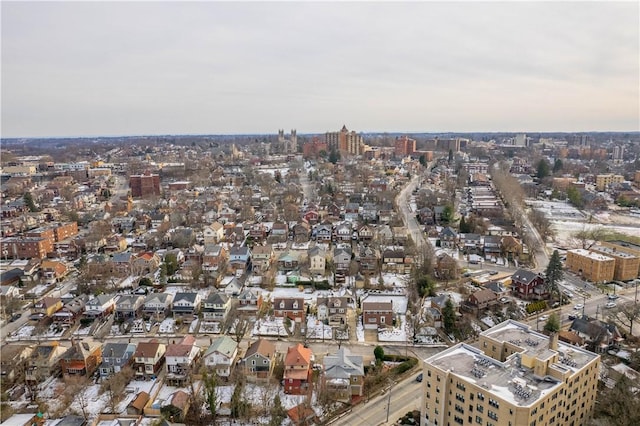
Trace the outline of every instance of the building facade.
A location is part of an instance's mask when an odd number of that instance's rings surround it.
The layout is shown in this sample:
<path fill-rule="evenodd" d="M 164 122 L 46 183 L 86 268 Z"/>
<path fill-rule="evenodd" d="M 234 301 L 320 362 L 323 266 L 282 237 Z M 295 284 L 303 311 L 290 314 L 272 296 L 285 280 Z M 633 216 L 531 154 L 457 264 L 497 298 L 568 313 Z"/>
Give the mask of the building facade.
<path fill-rule="evenodd" d="M 547 336 L 532 330 L 527 325 L 509 320 L 481 333 L 478 348 L 462 343 L 456 345 L 423 361 L 422 399 L 421 404 L 421 425 L 502 425 L 506 426 L 533 425 L 557 425 L 576 426 L 585 424 L 590 416 L 595 403 L 599 373 L 600 356 L 575 346 L 571 346 L 558 341 L 557 335 Z"/>
<path fill-rule="evenodd" d="M 339 132 L 327 132 L 325 135 L 325 142 L 329 151 L 334 150 L 353 155 L 359 155 L 363 154 L 365 145 L 362 136 L 353 131 L 349 132 L 345 125 Z"/>
<path fill-rule="evenodd" d="M 158 174 L 152 174 L 149 170 L 140 175 L 134 175 L 130 176 L 131 197 L 143 197 L 153 195 L 160 195 L 160 178 Z"/>
<path fill-rule="evenodd" d="M 633 280 L 638 277 L 638 271 L 640 268 L 640 258 L 632 253 L 615 248 L 597 245 L 590 248 L 592 252 L 608 256 L 613 258 L 615 262 L 614 269 L 614 280 L 625 281 Z"/>
<path fill-rule="evenodd" d="M 607 282 L 614 279 L 615 266 L 615 262 L 614 258 L 601 254 L 582 249 L 567 250 L 567 256 L 565 266 L 568 270 L 581 276 L 593 282 Z"/>

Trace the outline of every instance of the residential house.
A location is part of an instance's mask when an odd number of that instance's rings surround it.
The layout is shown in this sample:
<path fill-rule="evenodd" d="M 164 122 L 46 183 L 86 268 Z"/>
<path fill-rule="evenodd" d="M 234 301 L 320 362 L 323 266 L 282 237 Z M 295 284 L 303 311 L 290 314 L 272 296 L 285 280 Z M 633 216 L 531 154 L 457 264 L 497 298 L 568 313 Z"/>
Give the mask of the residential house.
<path fill-rule="evenodd" d="M 284 252 L 278 257 L 277 262 L 278 271 L 284 272 L 288 272 L 296 270 L 299 268 L 299 257 L 298 253 L 294 251 L 289 250 Z"/>
<path fill-rule="evenodd" d="M 31 355 L 34 349 L 33 346 L 24 344 L 13 344 L 10 343 L 0 346 L 0 378 L 3 384 L 10 384 L 14 382 L 14 380 L 18 378 L 16 373 L 18 373 L 17 368 L 22 366 L 23 361 L 28 359 Z"/>
<path fill-rule="evenodd" d="M 299 298 L 277 297 L 273 299 L 274 316 L 282 318 L 286 317 L 293 321 L 304 323 L 305 313 L 304 298 L 300 297 Z"/>
<path fill-rule="evenodd" d="M 318 223 L 320 216 L 317 210 L 315 209 L 309 209 L 311 210 L 307 210 L 302 216 L 302 220 L 303 219 L 308 223 L 311 225 L 314 225 Z"/>
<path fill-rule="evenodd" d="M 142 310 L 145 317 L 148 317 L 156 321 L 160 321 L 164 320 L 170 311 L 174 295 L 170 293 L 157 293 L 153 292 L 148 294 L 144 300 Z"/>
<path fill-rule="evenodd" d="M 395 216 L 396 214 L 393 208 L 383 208 L 378 211 L 378 223 L 383 224 L 389 224 Z"/>
<path fill-rule="evenodd" d="M 259 380 L 268 380 L 270 377 L 276 362 L 276 358 L 277 354 L 275 346 L 270 340 L 260 339 L 251 344 L 247 350 L 243 359 L 244 373 L 245 377 L 250 377 Z"/>
<path fill-rule="evenodd" d="M 135 351 L 133 365 L 136 377 L 142 377 L 146 378 L 157 377 L 160 371 L 165 359 L 166 345 L 155 340 L 147 342 L 139 342 Z"/>
<path fill-rule="evenodd" d="M 392 228 L 393 236 L 393 241 L 398 244 L 403 245 L 407 242 L 408 238 L 408 232 L 407 228 L 403 226 L 404 227 L 394 227 Z"/>
<path fill-rule="evenodd" d="M 353 235 L 353 229 L 350 223 L 343 222 L 335 227 L 335 240 L 338 242 L 351 242 Z"/>
<path fill-rule="evenodd" d="M 128 275 L 131 270 L 131 263 L 133 258 L 134 258 L 131 252 L 114 253 L 109 260 L 117 274 L 118 275 Z"/>
<path fill-rule="evenodd" d="M 336 273 L 346 273 L 349 269 L 350 264 L 352 255 L 350 246 L 345 245 L 339 245 L 334 248 L 333 253 L 333 263 Z"/>
<path fill-rule="evenodd" d="M 394 311 L 393 313 L 393 301 L 385 302 L 370 302 L 364 301 L 361 303 L 364 329 L 377 329 L 381 327 L 391 327 L 393 324 Z"/>
<path fill-rule="evenodd" d="M 131 364 L 136 348 L 136 344 L 132 343 L 110 343 L 105 344 L 102 350 L 102 362 L 99 368 L 100 378 L 105 379 L 120 372 L 126 366 Z"/>
<path fill-rule="evenodd" d="M 55 313 L 52 318 L 55 323 L 65 326 L 70 326 L 76 323 L 77 320 L 81 318 L 85 310 L 85 304 L 86 296 L 82 295 L 74 298 L 64 303 L 63 307 Z"/>
<path fill-rule="evenodd" d="M 40 272 L 42 277 L 49 283 L 53 283 L 61 281 L 67 274 L 68 270 L 67 266 L 63 263 L 59 261 L 55 261 L 46 259 L 41 261 Z"/>
<path fill-rule="evenodd" d="M 347 203 L 345 207 L 344 217 L 345 221 L 352 222 L 350 223 L 355 223 L 358 221 L 359 217 L 359 213 L 360 207 L 358 203 Z"/>
<path fill-rule="evenodd" d="M 309 274 L 324 275 L 326 267 L 326 255 L 325 250 L 320 247 L 316 245 L 308 250 L 309 268 Z"/>
<path fill-rule="evenodd" d="M 245 288 L 238 296 L 238 312 L 245 313 L 251 315 L 256 313 L 260 310 L 262 303 L 262 295 L 249 288 Z"/>
<path fill-rule="evenodd" d="M 364 366 L 363 357 L 359 355 L 352 355 L 348 348 L 340 347 L 335 355 L 327 355 L 323 360 L 323 385 L 330 395 L 331 399 L 350 403 L 353 397 L 362 397 L 364 385 Z"/>
<path fill-rule="evenodd" d="M 369 243 L 374 239 L 375 233 L 374 229 L 372 226 L 368 225 L 362 225 L 358 230 L 358 239 L 360 242 Z"/>
<path fill-rule="evenodd" d="M 323 223 L 316 226 L 314 230 L 315 232 L 316 241 L 323 243 L 329 243 L 332 238 L 332 225 L 329 223 Z"/>
<path fill-rule="evenodd" d="M 172 312 L 175 319 L 180 319 L 185 322 L 189 323 L 196 319 L 201 305 L 201 297 L 199 293 L 191 292 L 178 292 L 174 297 L 172 304 Z"/>
<path fill-rule="evenodd" d="M 67 348 L 60 346 L 59 342 L 53 341 L 39 344 L 36 346 L 27 361 L 27 370 L 25 373 L 25 380 L 31 383 L 40 384 L 50 377 L 60 375 L 60 360 Z"/>
<path fill-rule="evenodd" d="M 587 349 L 597 353 L 604 353 L 609 350 L 619 348 L 620 342 L 624 340 L 621 334 L 615 325 L 597 320 L 591 320 L 579 317 L 574 320 L 569 329 L 574 332 L 587 343 Z"/>
<path fill-rule="evenodd" d="M 224 240 L 224 225 L 218 222 L 215 222 L 209 226 L 206 226 L 203 231 L 203 236 L 205 245 L 216 244 Z"/>
<path fill-rule="evenodd" d="M 251 258 L 251 254 L 249 248 L 246 246 L 232 246 L 229 251 L 229 265 L 232 271 L 237 274 L 239 273 L 241 274 L 245 272 L 249 266 Z"/>
<path fill-rule="evenodd" d="M 464 307 L 475 312 L 479 312 L 497 304 L 498 300 L 496 293 L 489 289 L 481 289 L 470 294 L 467 298 L 463 306 Z"/>
<path fill-rule="evenodd" d="M 61 369 L 63 376 L 91 376 L 98 368 L 102 362 L 102 344 L 91 341 L 82 342 L 72 341 L 72 345 L 63 355 L 60 360 Z"/>
<path fill-rule="evenodd" d="M 250 238 L 253 243 L 261 242 L 267 238 L 268 230 L 267 226 L 263 223 L 256 223 L 251 225 L 249 229 L 249 233 L 248 237 Z"/>
<path fill-rule="evenodd" d="M 394 235 L 392 229 L 391 231 L 391 227 L 387 225 L 383 225 L 383 226 L 378 227 L 378 231 L 377 233 L 378 239 L 380 243 L 385 245 L 390 244 L 392 243 L 394 239 Z"/>
<path fill-rule="evenodd" d="M 396 247 L 394 248 L 385 249 L 382 254 L 382 268 L 384 272 L 391 272 L 403 274 L 411 270 L 412 262 L 412 257 L 407 255 L 403 248 Z"/>
<path fill-rule="evenodd" d="M 548 298 L 549 294 L 543 275 L 530 270 L 518 269 L 512 276 L 512 291 L 514 296 L 527 300 L 543 300 Z"/>
<path fill-rule="evenodd" d="M 418 216 L 420 223 L 426 226 L 432 225 L 435 223 L 434 212 L 430 208 L 426 207 L 424 207 L 418 211 Z"/>
<path fill-rule="evenodd" d="M 362 220 L 368 223 L 376 223 L 378 220 L 378 206 L 374 203 L 365 203 L 362 208 Z"/>
<path fill-rule="evenodd" d="M 195 337 L 191 335 L 186 335 L 180 343 L 172 343 L 167 345 L 165 355 L 166 370 L 167 372 L 166 379 L 169 384 L 175 386 L 182 386 L 186 382 L 193 367 L 200 354 L 200 349 L 195 343 Z"/>
<path fill-rule="evenodd" d="M 324 322 L 331 326 L 342 327 L 348 324 L 347 320 L 349 307 L 348 305 L 349 299 L 348 297 L 333 296 L 327 297 L 317 297 L 317 319 Z"/>
<path fill-rule="evenodd" d="M 295 243 L 303 243 L 309 241 L 311 234 L 311 227 L 309 223 L 305 220 L 301 220 L 293 226 L 293 239 Z"/>
<path fill-rule="evenodd" d="M 516 259 L 521 259 L 523 252 L 523 248 L 521 243 L 518 239 L 513 236 L 508 235 L 502 237 L 501 242 L 501 250 L 502 254 L 506 256 L 509 261 Z"/>
<path fill-rule="evenodd" d="M 169 215 L 165 213 L 155 213 L 150 215 L 151 221 L 151 228 L 154 229 L 158 229 L 162 224 L 170 222 L 169 221 Z"/>
<path fill-rule="evenodd" d="M 150 252 L 143 252 L 145 253 L 140 253 L 133 257 L 131 261 L 131 270 L 133 274 L 139 275 L 143 275 L 155 272 L 159 267 L 161 262 L 159 256 L 154 253 Z"/>
<path fill-rule="evenodd" d="M 481 235 L 474 233 L 459 233 L 459 244 L 461 248 L 465 254 L 477 254 L 482 252 L 483 246 L 483 238 Z"/>
<path fill-rule="evenodd" d="M 312 369 L 312 352 L 310 348 L 305 348 L 302 344 L 298 343 L 295 347 L 288 347 L 284 362 L 285 368 L 283 378 L 285 394 L 292 394 L 296 395 L 305 394 L 309 388 Z"/>
<path fill-rule="evenodd" d="M 115 295 L 106 294 L 102 294 L 91 298 L 85 303 L 84 317 L 89 318 L 103 318 L 111 314 L 115 309 Z"/>
<path fill-rule="evenodd" d="M 214 370 L 219 377 L 228 378 L 231 373 L 231 369 L 235 362 L 235 359 L 238 353 L 238 343 L 228 336 L 222 336 L 213 341 L 213 342 L 206 351 L 203 356 L 205 366 Z"/>
<path fill-rule="evenodd" d="M 238 295 L 242 290 L 243 286 L 239 280 L 234 276 L 227 276 L 222 279 L 219 285 L 220 288 L 223 289 L 223 292 L 230 297 Z"/>
<path fill-rule="evenodd" d="M 329 204 L 326 208 L 328 216 L 332 219 L 337 220 L 343 218 L 344 218 L 343 213 L 343 211 L 339 205 L 334 202 Z"/>
<path fill-rule="evenodd" d="M 272 260 L 273 262 L 274 252 L 271 243 L 263 246 L 258 245 L 253 247 L 251 252 L 252 256 L 252 271 L 257 274 L 263 273 L 269 270 Z"/>
<path fill-rule="evenodd" d="M 202 313 L 203 321 L 216 322 L 224 322 L 231 306 L 231 299 L 226 294 L 214 291 L 209 294 L 209 295 L 202 303 Z"/>
<path fill-rule="evenodd" d="M 484 237 L 484 255 L 486 259 L 495 258 L 500 257 L 502 249 L 501 246 L 501 242 L 503 237 L 499 236 L 494 236 L 490 235 Z"/>
<path fill-rule="evenodd" d="M 453 249 L 457 247 L 458 241 L 458 235 L 456 231 L 451 227 L 447 226 L 448 227 L 443 228 L 441 232 L 439 233 L 440 245 L 443 248 Z"/>
<path fill-rule="evenodd" d="M 116 301 L 115 311 L 115 315 L 116 319 L 132 319 L 137 317 L 141 310 L 144 302 L 144 297 L 140 295 L 125 295 L 120 296 Z"/>
<path fill-rule="evenodd" d="M 207 274 L 224 273 L 224 269 L 229 259 L 228 251 L 223 246 L 207 244 L 204 249 L 202 261 L 202 271 Z"/>
<path fill-rule="evenodd" d="M 53 317 L 53 314 L 62 308 L 63 304 L 60 298 L 50 297 L 47 296 L 36 302 L 32 310 L 33 314 L 42 317 Z"/>
<path fill-rule="evenodd" d="M 271 232 L 269 238 L 269 243 L 283 243 L 288 240 L 289 228 L 287 222 L 275 222 L 272 227 Z"/>
<path fill-rule="evenodd" d="M 370 246 L 360 246 L 359 249 L 357 259 L 359 266 L 359 272 L 366 276 L 374 275 L 378 272 L 379 256 L 379 252 Z"/>

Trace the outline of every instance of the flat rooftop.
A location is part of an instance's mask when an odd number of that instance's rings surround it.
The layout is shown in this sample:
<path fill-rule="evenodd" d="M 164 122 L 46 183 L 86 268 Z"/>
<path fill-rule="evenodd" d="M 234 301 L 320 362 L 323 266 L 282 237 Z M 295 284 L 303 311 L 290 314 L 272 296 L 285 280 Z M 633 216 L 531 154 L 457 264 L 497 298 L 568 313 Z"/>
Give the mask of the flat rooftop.
<path fill-rule="evenodd" d="M 593 246 L 592 250 L 600 252 L 604 254 L 616 257 L 629 259 L 633 258 L 637 257 L 636 256 L 630 253 L 623 251 L 618 250 L 610 247 L 602 246 Z"/>
<path fill-rule="evenodd" d="M 593 260 L 600 261 L 613 261 L 614 259 L 608 256 L 602 254 L 596 253 L 583 249 L 572 249 L 574 250 L 570 250 L 566 253 L 572 253 L 576 254 L 580 256 L 586 257 Z"/>

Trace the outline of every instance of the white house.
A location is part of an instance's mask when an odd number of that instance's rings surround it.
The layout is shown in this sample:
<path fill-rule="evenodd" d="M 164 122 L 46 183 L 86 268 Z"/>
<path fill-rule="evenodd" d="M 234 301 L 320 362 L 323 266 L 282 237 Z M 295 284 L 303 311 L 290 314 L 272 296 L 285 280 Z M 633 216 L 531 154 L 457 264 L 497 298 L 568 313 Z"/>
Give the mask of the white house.
<path fill-rule="evenodd" d="M 222 336 L 215 340 L 207 350 L 203 357 L 205 366 L 206 366 L 215 370 L 218 376 L 223 377 L 229 377 L 233 365 L 238 352 L 238 345 L 234 340 L 227 336 Z"/>

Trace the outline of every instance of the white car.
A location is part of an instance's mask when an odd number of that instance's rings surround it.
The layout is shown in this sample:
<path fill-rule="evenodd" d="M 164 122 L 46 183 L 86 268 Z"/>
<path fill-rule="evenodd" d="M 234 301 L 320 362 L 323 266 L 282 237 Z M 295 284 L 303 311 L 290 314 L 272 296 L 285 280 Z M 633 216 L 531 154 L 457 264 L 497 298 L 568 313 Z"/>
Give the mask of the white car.
<path fill-rule="evenodd" d="M 549 316 L 548 318 L 548 315 L 543 315 L 539 317 L 540 321 L 544 321 L 548 320 Z"/>
<path fill-rule="evenodd" d="M 576 304 L 574 307 L 575 310 L 579 310 L 584 308 L 584 305 L 582 304 Z"/>
<path fill-rule="evenodd" d="M 607 308 L 614 308 L 618 305 L 614 302 L 609 302 L 604 306 Z"/>

